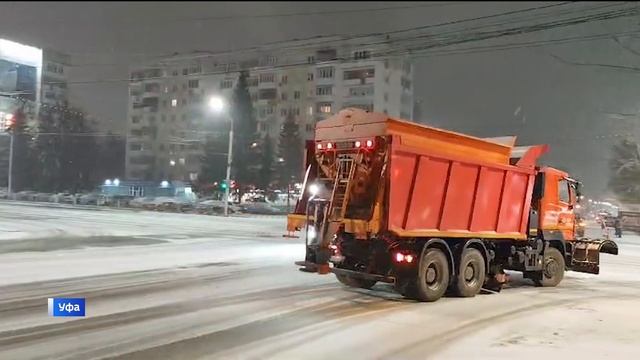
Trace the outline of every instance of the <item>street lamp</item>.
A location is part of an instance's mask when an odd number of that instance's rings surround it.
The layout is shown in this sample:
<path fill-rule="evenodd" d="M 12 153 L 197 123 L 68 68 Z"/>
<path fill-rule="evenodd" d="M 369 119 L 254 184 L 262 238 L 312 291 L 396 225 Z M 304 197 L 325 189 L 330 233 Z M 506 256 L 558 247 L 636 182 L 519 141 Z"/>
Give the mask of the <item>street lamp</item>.
<path fill-rule="evenodd" d="M 227 186 L 225 188 L 224 211 L 224 215 L 228 217 L 228 209 L 230 176 L 232 160 L 233 132 L 233 125 L 234 121 L 228 111 L 226 113 L 229 118 L 230 123 L 229 138 L 229 144 L 227 156 L 226 182 Z M 220 97 L 214 97 L 216 96 L 210 98 L 208 103 L 210 110 L 216 113 L 224 113 L 226 108 L 225 101 Z"/>

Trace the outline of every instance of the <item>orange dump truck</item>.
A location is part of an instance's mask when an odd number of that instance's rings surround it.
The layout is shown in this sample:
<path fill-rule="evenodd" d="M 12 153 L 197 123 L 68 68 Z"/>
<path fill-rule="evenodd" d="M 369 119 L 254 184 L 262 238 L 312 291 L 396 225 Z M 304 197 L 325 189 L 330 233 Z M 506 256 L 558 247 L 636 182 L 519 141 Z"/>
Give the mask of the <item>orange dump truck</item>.
<path fill-rule="evenodd" d="M 377 281 L 392 283 L 402 295 L 422 301 L 436 301 L 448 290 L 459 296 L 472 297 L 483 288 L 499 291 L 506 278 L 504 270 L 521 271 L 538 286 L 555 286 L 562 280 L 565 269 L 598 274 L 600 252 L 618 254 L 617 244 L 608 240 L 575 239 L 576 220 L 573 210 L 579 196 L 579 183 L 563 171 L 537 165 L 537 160 L 547 149 L 546 145 L 515 147 L 515 137 L 483 139 L 391 118 L 384 114 L 366 112 L 356 109 L 346 109 L 332 117 L 317 123 L 314 140 L 307 143 L 304 191 L 293 213 L 289 214 L 287 227 L 290 234 L 300 230 L 306 242 L 306 259 L 297 263 L 303 270 L 325 274 L 332 271 L 340 282 L 352 287 L 371 288 Z"/>

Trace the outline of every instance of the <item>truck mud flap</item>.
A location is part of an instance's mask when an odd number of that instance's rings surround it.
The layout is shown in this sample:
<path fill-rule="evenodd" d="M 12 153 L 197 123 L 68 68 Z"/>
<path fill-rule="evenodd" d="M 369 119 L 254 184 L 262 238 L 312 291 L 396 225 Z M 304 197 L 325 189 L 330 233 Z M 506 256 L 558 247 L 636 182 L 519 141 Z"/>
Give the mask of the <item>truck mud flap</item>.
<path fill-rule="evenodd" d="M 618 247 L 616 243 L 610 240 L 597 239 L 599 240 L 575 240 L 573 248 L 572 259 L 570 269 L 574 271 L 595 274 L 599 274 L 599 261 L 600 253 L 606 253 L 616 255 L 618 255 Z"/>

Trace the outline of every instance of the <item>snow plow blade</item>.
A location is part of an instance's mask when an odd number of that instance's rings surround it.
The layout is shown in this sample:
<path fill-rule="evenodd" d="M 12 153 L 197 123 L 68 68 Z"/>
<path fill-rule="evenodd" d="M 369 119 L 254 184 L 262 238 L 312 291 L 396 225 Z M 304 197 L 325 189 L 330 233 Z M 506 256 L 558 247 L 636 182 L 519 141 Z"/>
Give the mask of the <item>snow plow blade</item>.
<path fill-rule="evenodd" d="M 616 243 L 610 240 L 598 239 L 592 240 L 588 240 L 576 240 L 574 245 L 570 270 L 574 271 L 593 274 L 599 274 L 599 261 L 600 253 L 606 253 L 616 255 L 618 255 L 618 247 Z"/>

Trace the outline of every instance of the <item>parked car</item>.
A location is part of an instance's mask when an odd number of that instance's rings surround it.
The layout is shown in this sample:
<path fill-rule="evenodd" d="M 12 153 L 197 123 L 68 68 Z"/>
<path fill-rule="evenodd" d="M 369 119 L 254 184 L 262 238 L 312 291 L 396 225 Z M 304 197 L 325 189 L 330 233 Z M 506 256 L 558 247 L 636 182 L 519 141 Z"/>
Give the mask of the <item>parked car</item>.
<path fill-rule="evenodd" d="M 43 202 L 50 202 L 52 194 L 48 193 L 37 193 L 33 195 L 34 201 Z"/>
<path fill-rule="evenodd" d="M 94 193 L 90 193 L 86 194 L 83 194 L 78 197 L 78 199 L 77 203 L 81 205 L 97 205 L 100 197 L 100 194 Z"/>
<path fill-rule="evenodd" d="M 184 212 L 193 209 L 193 204 L 190 200 L 181 198 L 167 197 L 157 197 L 153 202 L 155 205 L 155 210 L 159 211 L 180 212 Z"/>
<path fill-rule="evenodd" d="M 28 201 L 33 201 L 36 193 L 35 191 L 21 191 L 14 194 L 13 195 L 13 199 L 17 200 Z"/>
<path fill-rule="evenodd" d="M 287 213 L 282 210 L 277 208 L 276 208 L 265 202 L 247 202 L 239 205 L 241 211 L 250 214 L 274 215 Z"/>
<path fill-rule="evenodd" d="M 203 200 L 205 201 L 200 201 L 195 205 L 195 209 L 197 213 L 210 215 L 215 214 L 224 214 L 224 201 L 220 200 Z M 234 213 L 239 209 L 229 201 L 229 213 Z"/>
<path fill-rule="evenodd" d="M 154 205 L 153 203 L 155 199 L 155 197 L 139 197 L 133 199 L 129 202 L 129 206 L 134 208 L 153 209 Z"/>

